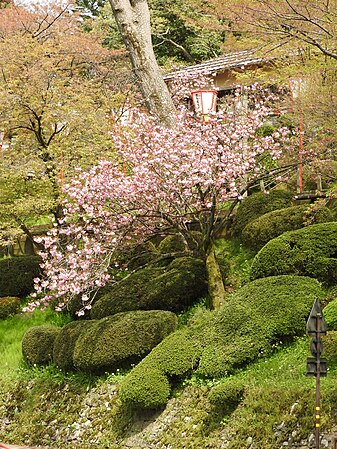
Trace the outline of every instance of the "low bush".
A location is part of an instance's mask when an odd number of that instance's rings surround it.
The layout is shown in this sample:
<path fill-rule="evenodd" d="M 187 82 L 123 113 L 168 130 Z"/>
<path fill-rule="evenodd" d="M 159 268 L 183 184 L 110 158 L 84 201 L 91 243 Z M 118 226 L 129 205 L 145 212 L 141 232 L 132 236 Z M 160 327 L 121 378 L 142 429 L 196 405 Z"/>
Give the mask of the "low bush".
<path fill-rule="evenodd" d="M 291 206 L 293 194 L 289 191 L 283 190 L 273 190 L 269 193 L 259 192 L 255 193 L 245 198 L 239 206 L 233 221 L 232 232 L 234 236 L 240 236 L 246 225 L 260 216 L 274 210 L 285 208 Z"/>
<path fill-rule="evenodd" d="M 17 297 L 6 296 L 8 297 L 0 297 L 0 319 L 4 319 L 19 312 L 20 308 L 20 299 Z"/>
<path fill-rule="evenodd" d="M 229 379 L 213 387 L 210 392 L 208 398 L 210 402 L 217 407 L 221 407 L 224 411 L 228 413 L 234 410 L 243 399 L 244 397 L 245 385 L 244 381 L 237 379 Z"/>
<path fill-rule="evenodd" d="M 326 322 L 328 330 L 333 330 L 337 331 L 337 297 L 327 304 L 323 310 L 323 314 Z"/>
<path fill-rule="evenodd" d="M 72 370 L 75 368 L 73 359 L 73 355 L 75 347 L 76 341 L 81 338 L 81 334 L 85 332 L 89 326 L 93 326 L 95 322 L 93 319 L 89 321 L 75 321 L 68 324 L 62 328 L 56 337 L 53 348 L 53 360 L 56 365 L 60 368 L 66 371 Z"/>
<path fill-rule="evenodd" d="M 296 230 L 305 226 L 305 221 L 307 218 L 306 213 L 308 210 L 308 205 L 303 205 L 299 206 L 294 206 L 278 210 L 272 211 L 261 216 L 247 224 L 243 230 L 242 235 L 242 240 L 244 245 L 256 251 L 260 250 L 263 246 L 271 240 L 288 231 Z M 334 221 L 333 213 L 326 207 L 320 206 L 314 213 L 313 219 L 315 224 Z"/>
<path fill-rule="evenodd" d="M 193 304 L 196 300 L 205 295 L 207 290 L 205 265 L 202 260 L 189 257 L 182 257 L 174 260 L 170 263 L 168 267 L 155 267 L 151 266 L 140 270 L 114 286 L 93 305 L 91 316 L 94 319 L 98 319 L 121 312 L 133 310 L 167 310 L 175 312 L 181 311 Z"/>
<path fill-rule="evenodd" d="M 75 345 L 73 356 L 74 366 L 81 371 L 97 372 L 112 371 L 118 368 L 124 367 L 139 361 L 146 355 L 168 335 L 175 330 L 177 323 L 177 318 L 172 312 L 159 310 L 141 311 L 126 312 L 107 317 L 92 323 L 84 328 L 77 339 Z"/>
<path fill-rule="evenodd" d="M 291 276 L 275 276 L 250 282 L 233 294 L 215 316 L 214 321 L 211 326 L 206 327 L 201 334 L 209 339 L 201 356 L 198 372 L 207 377 L 219 377 L 227 375 L 257 358 L 268 354 L 282 343 L 291 341 L 294 337 L 305 333 L 306 321 L 315 298 L 323 296 L 323 291 L 318 281 L 307 277 Z"/>
<path fill-rule="evenodd" d="M 28 364 L 33 365 L 42 365 L 52 361 L 53 355 L 53 348 L 54 342 L 57 336 L 60 331 L 60 328 L 55 326 L 49 325 L 42 325 L 30 328 L 24 335 L 22 341 L 22 353 L 25 360 Z"/>
<path fill-rule="evenodd" d="M 337 222 L 318 224 L 309 226 L 298 230 L 288 232 L 270 241 L 258 252 L 253 261 L 251 269 L 251 279 L 284 274 L 291 274 L 303 276 L 309 276 L 317 279 L 328 285 L 334 285 L 337 281 Z"/>
<path fill-rule="evenodd" d="M 335 331 L 329 331 L 326 336 L 323 337 L 323 352 L 322 356 L 327 359 L 328 368 L 329 367 L 336 366 L 337 364 L 337 332 Z"/>
<path fill-rule="evenodd" d="M 41 274 L 40 266 L 39 266 L 41 259 L 36 256 L 19 256 L 17 257 L 6 258 L 0 260 L 0 296 L 13 296 L 24 297 L 33 291 L 33 279 Z"/>
<path fill-rule="evenodd" d="M 247 284 L 229 298 L 227 303 L 217 312 L 207 313 L 191 321 L 191 325 L 183 328 L 170 335 L 165 339 L 128 374 L 121 384 L 122 398 L 132 398 L 132 402 L 144 406 L 154 407 L 165 403 L 168 396 L 160 395 L 164 402 L 160 403 L 157 396 L 152 399 L 152 390 L 147 391 L 140 386 L 151 382 L 148 377 L 154 368 L 153 383 L 158 382 L 160 377 L 158 373 L 165 376 L 165 393 L 167 389 L 167 381 L 179 379 L 187 375 L 193 370 L 203 377 L 212 379 L 224 377 L 259 357 L 264 356 L 276 349 L 282 343 L 291 341 L 294 337 L 305 333 L 306 322 L 315 298 L 323 296 L 322 288 L 317 280 L 305 277 L 287 276 L 279 276 L 257 280 Z"/>

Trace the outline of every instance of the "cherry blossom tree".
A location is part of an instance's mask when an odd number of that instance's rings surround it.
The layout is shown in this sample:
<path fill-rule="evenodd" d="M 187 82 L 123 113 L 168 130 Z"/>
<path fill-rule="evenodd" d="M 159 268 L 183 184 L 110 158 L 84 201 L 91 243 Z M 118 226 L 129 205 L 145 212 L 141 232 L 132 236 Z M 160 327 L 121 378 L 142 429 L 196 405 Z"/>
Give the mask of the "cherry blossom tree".
<path fill-rule="evenodd" d="M 282 147 L 288 139 L 286 129 L 279 130 L 264 138 L 258 131 L 269 110 L 263 106 L 263 99 L 256 96 L 252 108 L 243 114 L 237 107 L 241 97 L 236 97 L 231 107 L 211 117 L 210 122 L 204 122 L 184 109 L 180 111 L 176 127 L 169 128 L 159 125 L 153 117 L 138 113 L 135 123 L 122 129 L 116 126 L 111 135 L 116 148 L 116 157 L 114 161 L 102 161 L 89 171 L 79 170 L 76 178 L 65 186 L 64 217 L 61 221 L 61 226 L 56 226 L 44 240 L 43 265 L 47 278 L 36 280 L 37 297 L 29 306 L 30 309 L 55 299 L 59 301 L 58 309 L 62 309 L 73 296 L 81 295 L 85 308 L 90 308 L 97 289 L 113 278 L 108 267 L 120 265 L 120 255 L 129 249 L 144 242 L 155 234 L 179 233 L 185 244 L 185 254 L 205 259 L 208 276 L 209 292 L 215 308 L 224 301 L 224 289 L 214 252 L 214 242 L 223 228 L 235 203 L 251 181 L 259 177 L 268 167 L 277 171 L 277 163 L 282 153 Z M 191 231 L 192 227 L 200 232 Z"/>

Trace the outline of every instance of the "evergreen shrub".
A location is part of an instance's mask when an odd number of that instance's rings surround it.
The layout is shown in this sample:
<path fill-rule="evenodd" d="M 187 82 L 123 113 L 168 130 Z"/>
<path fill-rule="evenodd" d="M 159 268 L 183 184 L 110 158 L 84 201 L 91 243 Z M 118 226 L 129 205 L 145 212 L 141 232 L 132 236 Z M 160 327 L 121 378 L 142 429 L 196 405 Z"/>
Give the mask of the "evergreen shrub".
<path fill-rule="evenodd" d="M 330 330 L 334 330 L 337 331 L 337 298 L 327 304 L 323 310 L 323 312 L 324 318 L 327 324 L 327 328 Z"/>
<path fill-rule="evenodd" d="M 60 331 L 60 328 L 52 325 L 42 325 L 40 326 L 35 326 L 29 329 L 24 335 L 22 341 L 22 353 L 25 360 L 28 364 L 33 365 L 41 365 L 46 364 L 52 360 L 53 356 L 53 350 L 54 342 L 57 336 Z"/>
<path fill-rule="evenodd" d="M 207 377 L 223 377 L 261 356 L 265 356 L 282 343 L 290 341 L 296 336 L 303 335 L 305 331 L 306 321 L 315 298 L 324 296 L 319 281 L 307 277 L 293 276 L 276 276 L 261 279 L 248 283 L 231 296 L 215 316 L 212 326 L 205 327 L 203 334 L 209 337 L 201 356 L 198 372 Z"/>
<path fill-rule="evenodd" d="M 208 398 L 211 403 L 216 406 L 224 408 L 226 411 L 230 411 L 236 408 L 239 403 L 243 400 L 245 388 L 245 384 L 242 380 L 238 379 L 229 379 L 213 387 L 210 392 Z"/>
<path fill-rule="evenodd" d="M 38 256 L 20 256 L 16 257 L 6 258 L 0 260 L 0 296 L 14 296 L 23 297 L 29 294 L 33 291 L 33 279 L 41 274 L 41 270 L 39 265 L 41 260 Z"/>
<path fill-rule="evenodd" d="M 328 368 L 329 367 L 336 366 L 337 364 L 337 331 L 329 331 L 326 336 L 323 337 L 323 351 L 322 356 L 327 359 Z"/>
<path fill-rule="evenodd" d="M 233 235 L 240 236 L 246 225 L 260 216 L 272 211 L 285 208 L 291 206 L 293 194 L 289 191 L 285 190 L 273 190 L 268 193 L 260 192 L 255 193 L 245 198 L 244 199 L 239 206 L 233 221 L 232 230 Z"/>
<path fill-rule="evenodd" d="M 305 226 L 306 214 L 308 210 L 308 205 L 300 205 L 269 212 L 248 223 L 243 230 L 242 235 L 242 240 L 244 245 L 256 251 L 258 251 L 269 241 L 288 231 L 296 230 Z M 314 212 L 314 223 L 322 223 L 334 221 L 334 217 L 331 211 L 327 207 L 321 206 Z"/>
<path fill-rule="evenodd" d="M 189 257 L 182 257 L 173 260 L 168 267 L 156 267 L 150 266 L 140 270 L 131 275 L 126 279 L 112 286 L 108 293 L 107 293 L 94 303 L 91 314 L 92 319 L 98 319 L 121 312 L 133 310 L 167 310 L 175 312 L 182 311 L 192 304 L 198 299 L 206 294 L 207 289 L 205 265 L 202 260 Z"/>
<path fill-rule="evenodd" d="M 20 298 L 16 297 L 6 296 L 8 297 L 0 297 L 0 319 L 4 319 L 19 312 L 21 303 Z"/>
<path fill-rule="evenodd" d="M 337 281 L 337 222 L 326 223 L 313 225 L 297 230 L 287 232 L 276 238 L 270 241 L 258 252 L 253 261 L 251 269 L 251 279 L 255 279 L 269 276 L 273 276 L 283 274 L 291 274 L 303 276 L 309 276 L 317 279 L 328 285 L 334 285 Z"/>
<path fill-rule="evenodd" d="M 118 368 L 124 367 L 139 361 L 146 355 L 168 335 L 176 329 L 177 323 L 177 318 L 174 313 L 168 311 L 156 310 L 150 311 L 135 311 L 116 314 L 91 323 L 83 329 L 76 341 L 73 356 L 73 361 L 76 368 L 83 371 L 96 372 L 112 371 Z"/>
<path fill-rule="evenodd" d="M 72 370 L 75 368 L 73 359 L 73 355 L 75 347 L 76 341 L 81 338 L 81 334 L 85 332 L 89 326 L 93 326 L 95 322 L 93 319 L 89 321 L 74 321 L 68 324 L 62 328 L 56 337 L 53 348 L 53 360 L 56 365 L 60 368 L 66 371 Z"/>

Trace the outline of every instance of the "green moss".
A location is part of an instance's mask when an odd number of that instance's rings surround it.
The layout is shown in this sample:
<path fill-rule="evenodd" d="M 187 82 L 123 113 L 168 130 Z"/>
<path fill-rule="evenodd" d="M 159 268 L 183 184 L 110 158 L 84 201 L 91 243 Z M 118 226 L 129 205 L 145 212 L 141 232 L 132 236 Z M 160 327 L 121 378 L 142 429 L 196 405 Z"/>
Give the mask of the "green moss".
<path fill-rule="evenodd" d="M 33 365 L 42 365 L 52 361 L 53 352 L 53 348 L 54 342 L 56 337 L 60 331 L 60 328 L 50 325 L 43 325 L 30 328 L 24 335 L 22 341 L 22 353 L 25 360 L 28 364 Z"/>
<path fill-rule="evenodd" d="M 4 319 L 19 312 L 21 303 L 19 298 L 18 297 L 14 297 L 8 296 L 10 297 L 0 297 L 0 319 Z"/>
<path fill-rule="evenodd" d="M 140 270 L 111 288 L 109 292 L 99 299 L 93 306 L 91 315 L 93 319 L 98 319 L 121 312 L 131 310 L 147 310 L 156 309 L 167 310 L 175 312 L 184 310 L 205 294 L 207 289 L 206 284 L 206 274 L 204 264 L 202 260 L 187 257 L 183 257 L 174 260 L 168 267 L 148 267 Z"/>
<path fill-rule="evenodd" d="M 288 207 L 291 205 L 293 195 L 291 192 L 284 190 L 273 190 L 268 194 L 261 192 L 259 192 L 245 198 L 240 205 L 234 218 L 232 229 L 233 235 L 238 236 L 240 235 L 247 224 L 259 217 L 271 211 Z"/>
<path fill-rule="evenodd" d="M 251 279 L 254 279 L 282 274 L 291 274 L 314 277 L 330 286 L 337 282 L 337 222 L 318 224 L 294 231 L 288 232 L 268 242 L 258 253 L 255 257 L 252 265 L 251 274 Z"/>
<path fill-rule="evenodd" d="M 243 230 L 242 235 L 242 240 L 245 245 L 255 251 L 259 250 L 269 241 L 277 237 L 285 232 L 295 230 L 304 227 L 306 218 L 307 220 L 308 205 L 304 205 L 300 206 L 295 206 L 278 210 L 272 211 L 261 216 L 247 224 Z M 334 221 L 333 213 L 326 207 L 320 206 L 315 212 L 314 223 L 322 223 Z"/>
<path fill-rule="evenodd" d="M 0 260 L 0 296 L 13 296 L 24 297 L 33 291 L 33 279 L 41 274 L 41 271 L 39 266 L 41 259 L 36 256 L 22 256 L 18 257 L 6 258 Z"/>
<path fill-rule="evenodd" d="M 73 359 L 75 367 L 80 370 L 98 372 L 111 371 L 138 361 L 152 350 L 157 345 L 170 333 L 175 330 L 177 323 L 177 318 L 172 312 L 164 311 L 136 311 L 117 314 L 97 321 L 85 327 L 79 338 L 77 338 L 73 354 Z"/>

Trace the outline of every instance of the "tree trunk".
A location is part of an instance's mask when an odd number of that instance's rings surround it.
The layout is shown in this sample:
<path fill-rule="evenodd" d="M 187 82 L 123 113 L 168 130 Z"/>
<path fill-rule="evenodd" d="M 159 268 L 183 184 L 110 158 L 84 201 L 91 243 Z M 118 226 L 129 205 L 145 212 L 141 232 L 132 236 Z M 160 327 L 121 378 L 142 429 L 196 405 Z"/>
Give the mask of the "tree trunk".
<path fill-rule="evenodd" d="M 155 57 L 153 49 L 151 37 L 150 14 L 146 0 L 109 0 L 115 18 L 120 32 L 130 56 L 133 69 L 137 79 L 138 84 L 149 111 L 158 117 L 159 121 L 166 126 L 172 126 L 175 122 L 175 108 L 171 96 L 165 83 Z"/>
<path fill-rule="evenodd" d="M 208 253 L 206 260 L 206 268 L 209 294 L 211 299 L 211 304 L 213 309 L 218 310 L 225 301 L 225 291 L 222 277 L 220 269 L 218 262 L 216 258 L 215 251 L 214 247 L 212 246 Z"/>

